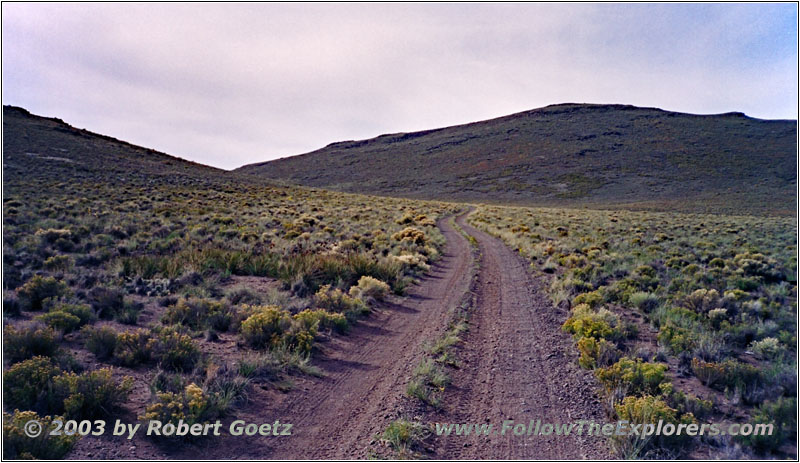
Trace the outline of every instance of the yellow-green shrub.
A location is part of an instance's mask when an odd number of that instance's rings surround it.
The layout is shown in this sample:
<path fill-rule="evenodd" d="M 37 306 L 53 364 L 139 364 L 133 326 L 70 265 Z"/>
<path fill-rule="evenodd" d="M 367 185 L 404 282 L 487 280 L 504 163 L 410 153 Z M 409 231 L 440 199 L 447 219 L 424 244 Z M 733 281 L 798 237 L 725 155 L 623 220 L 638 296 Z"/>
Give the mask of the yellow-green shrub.
<path fill-rule="evenodd" d="M 601 338 L 599 340 L 593 337 L 583 337 L 576 343 L 580 353 L 579 364 L 584 368 L 591 369 L 608 366 L 620 359 L 621 353 L 616 347 L 616 345 Z"/>
<path fill-rule="evenodd" d="M 36 275 L 17 290 L 20 301 L 24 309 L 36 311 L 42 310 L 45 299 L 52 298 L 58 298 L 68 293 L 68 288 L 65 283 L 52 277 L 44 277 Z"/>
<path fill-rule="evenodd" d="M 368 307 L 361 300 L 346 294 L 342 291 L 336 288 L 331 289 L 330 285 L 324 285 L 318 290 L 313 299 L 315 305 L 333 312 L 350 313 L 357 314 L 368 310 Z"/>
<path fill-rule="evenodd" d="M 241 323 L 241 332 L 244 339 L 251 347 L 258 348 L 265 348 L 276 347 L 280 345 L 282 336 L 291 326 L 292 320 L 289 314 L 276 306 L 265 306 L 253 308 L 254 313 Z"/>
<path fill-rule="evenodd" d="M 294 315 L 293 319 L 298 326 L 302 329 L 309 332 L 316 333 L 318 329 L 331 329 L 341 333 L 345 332 L 348 327 L 348 322 L 345 316 L 341 314 L 328 312 L 323 309 L 312 310 L 306 309 Z"/>
<path fill-rule="evenodd" d="M 605 309 L 601 309 L 596 312 L 592 310 L 588 304 L 579 304 L 573 308 L 571 317 L 563 324 L 562 329 L 574 335 L 575 339 L 579 339 L 583 337 L 588 337 L 614 339 L 620 338 L 622 334 L 618 328 L 619 320 L 617 316 Z"/>
<path fill-rule="evenodd" d="M 635 360 L 624 357 L 612 366 L 595 370 L 596 376 L 608 391 L 612 392 L 619 389 L 624 390 L 630 395 L 658 394 L 660 384 L 667 381 L 665 374 L 667 366 L 662 364 L 642 362 L 639 358 Z"/>
<path fill-rule="evenodd" d="M 232 307 L 223 302 L 198 299 L 193 298 L 191 299 L 182 299 L 175 305 L 167 309 L 161 321 L 166 324 L 182 324 L 194 330 L 201 330 L 211 328 L 220 331 L 227 331 L 233 319 L 234 311 Z"/>
<path fill-rule="evenodd" d="M 196 383 L 190 383 L 180 393 L 166 392 L 158 393 L 156 402 L 146 407 L 145 414 L 139 418 L 148 421 L 157 420 L 163 424 L 170 423 L 177 425 L 180 420 L 189 425 L 205 421 L 216 417 L 210 416 L 211 404 L 210 398 Z"/>
<path fill-rule="evenodd" d="M 615 410 L 620 420 L 643 425 L 653 424 L 657 426 L 660 420 L 664 424 L 671 423 L 675 425 L 696 423 L 694 416 L 690 414 L 680 414 L 657 397 L 648 395 L 640 397 L 627 397 L 620 403 L 615 406 Z M 645 458 L 651 450 L 667 449 L 674 453 L 684 452 L 692 437 L 684 433 L 669 436 L 652 434 L 647 436 L 640 435 L 614 436 L 614 446 L 622 458 L 637 459 Z"/>
<path fill-rule="evenodd" d="M 60 374 L 61 370 L 55 365 L 49 357 L 36 356 L 13 365 L 3 374 L 3 393 L 5 403 L 11 407 L 43 410 L 46 406 L 46 397 L 48 386 L 54 377 Z"/>
<path fill-rule="evenodd" d="M 53 418 L 49 416 L 40 416 L 32 411 L 23 411 L 15 410 L 12 414 L 3 412 L 3 460 L 30 460 L 34 459 L 45 460 L 61 460 L 71 449 L 79 437 L 78 435 L 69 436 L 65 434 L 52 435 L 48 432 L 43 431 L 37 437 L 31 438 L 25 432 L 25 424 L 33 420 L 38 421 L 44 430 L 49 430 L 54 428 L 52 423 L 54 419 L 63 420 L 59 415 Z"/>
<path fill-rule="evenodd" d="M 125 376 L 119 384 L 113 379 L 111 367 L 77 374 L 73 373 L 67 373 L 54 377 L 51 385 L 53 397 L 57 402 L 53 407 L 63 407 L 63 412 L 67 417 L 78 420 L 98 418 L 109 415 L 121 404 L 125 402 L 133 386 L 133 378 Z"/>
<path fill-rule="evenodd" d="M 390 290 L 389 285 L 375 278 L 368 276 L 362 276 L 359 280 L 357 285 L 350 288 L 349 292 L 351 297 L 363 299 L 366 298 L 372 298 L 378 300 L 383 300 Z"/>
<path fill-rule="evenodd" d="M 391 238 L 396 241 L 404 242 L 408 242 L 419 245 L 425 245 L 428 239 L 426 235 L 423 231 L 413 227 L 407 227 L 402 230 L 392 234 Z"/>
<path fill-rule="evenodd" d="M 27 359 L 36 356 L 44 356 L 48 357 L 54 355 L 59 349 L 57 338 L 55 333 L 51 328 L 41 327 L 28 327 L 16 328 L 11 325 L 7 325 L 3 331 L 3 347 L 6 358 L 12 363 Z"/>

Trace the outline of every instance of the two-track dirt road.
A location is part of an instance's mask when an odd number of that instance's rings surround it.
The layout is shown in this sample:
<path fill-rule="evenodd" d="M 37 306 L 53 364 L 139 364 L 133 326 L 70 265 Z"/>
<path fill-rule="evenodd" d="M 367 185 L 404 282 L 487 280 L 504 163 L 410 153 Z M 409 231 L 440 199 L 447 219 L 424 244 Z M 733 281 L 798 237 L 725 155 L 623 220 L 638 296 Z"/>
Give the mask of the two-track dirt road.
<path fill-rule="evenodd" d="M 425 342 L 434 339 L 447 329 L 449 309 L 456 306 L 468 287 L 472 260 L 468 242 L 444 219 L 438 224 L 447 241 L 444 253 L 418 285 L 411 288 L 407 297 L 394 304 L 386 304 L 367 318 L 359 322 L 349 334 L 332 338 L 313 362 L 324 372 L 321 378 L 297 378 L 291 391 L 285 394 L 259 390 L 250 397 L 251 401 L 244 407 L 247 416 L 235 417 L 253 422 L 272 422 L 276 419 L 293 424 L 291 437 L 233 437 L 224 435 L 208 439 L 208 444 L 182 456 L 210 459 L 306 459 L 367 458 L 370 442 L 395 418 L 412 371 L 422 357 Z"/>
<path fill-rule="evenodd" d="M 188 445 L 156 444 L 146 440 L 132 441 L 138 458 L 221 459 L 362 459 L 370 457 L 371 442 L 403 411 L 405 389 L 414 369 L 424 354 L 425 346 L 445 332 L 451 317 L 450 311 L 470 289 L 473 259 L 469 242 L 445 219 L 437 223 L 447 240 L 443 256 L 405 298 L 385 304 L 355 326 L 348 335 L 329 338 L 315 356 L 314 364 L 322 370 L 322 376 L 292 376 L 292 389 L 282 393 L 273 386 L 252 388 L 247 403 L 237 407 L 223 422 L 224 431 L 234 419 L 254 423 L 292 423 L 292 436 L 231 436 L 226 432 Z M 504 420 L 566 423 L 581 419 L 601 421 L 602 415 L 593 376 L 578 367 L 571 339 L 559 329 L 567 313 L 559 312 L 547 298 L 537 279 L 528 274 L 527 263 L 498 240 L 468 225 L 463 214 L 456 219 L 460 226 L 477 240 L 481 253 L 475 300 L 469 328 L 458 348 L 460 368 L 454 371 L 440 410 L 431 409 L 416 418 L 429 422 L 450 423 L 490 423 L 499 428 Z M 425 444 L 433 449 L 431 457 L 444 459 L 603 458 L 609 455 L 601 438 L 514 437 L 510 435 L 486 437 L 439 436 Z"/>
<path fill-rule="evenodd" d="M 572 423 L 578 420 L 603 421 L 602 407 L 597 397 L 594 377 L 577 365 L 577 356 L 569 335 L 562 332 L 560 328 L 567 314 L 556 309 L 545 293 L 540 282 L 529 274 L 527 262 L 497 239 L 469 225 L 462 214 L 457 220 L 460 226 L 478 242 L 481 256 L 478 278 L 476 307 L 472 313 L 469 332 L 465 335 L 459 351 L 462 367 L 453 374 L 453 383 L 444 397 L 445 410 L 436 417 L 440 423 L 493 424 L 493 431 L 500 431 L 505 420 L 513 420 L 515 424 L 529 424 L 531 420 L 554 424 Z M 455 436 L 439 437 L 436 447 L 438 458 L 479 459 L 561 459 L 608 458 L 604 438 L 569 436 L 515 436 L 509 431 L 504 435 L 471 437 Z"/>

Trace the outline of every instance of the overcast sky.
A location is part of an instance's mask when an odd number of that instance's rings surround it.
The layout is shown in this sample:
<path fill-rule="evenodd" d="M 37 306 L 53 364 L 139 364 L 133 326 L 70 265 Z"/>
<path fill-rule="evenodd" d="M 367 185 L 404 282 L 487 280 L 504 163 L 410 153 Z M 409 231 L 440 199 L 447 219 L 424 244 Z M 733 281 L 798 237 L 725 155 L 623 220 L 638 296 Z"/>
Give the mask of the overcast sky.
<path fill-rule="evenodd" d="M 38 4 L 6 3 L 2 5 L 2 101 L 41 115 L 59 117 L 73 125 L 217 167 L 228 168 L 314 150 L 335 141 L 368 138 L 385 133 L 414 131 L 481 120 L 562 102 L 622 103 L 695 113 L 740 111 L 757 118 L 797 118 L 798 95 L 797 8 L 795 4 L 322 4 Z"/>

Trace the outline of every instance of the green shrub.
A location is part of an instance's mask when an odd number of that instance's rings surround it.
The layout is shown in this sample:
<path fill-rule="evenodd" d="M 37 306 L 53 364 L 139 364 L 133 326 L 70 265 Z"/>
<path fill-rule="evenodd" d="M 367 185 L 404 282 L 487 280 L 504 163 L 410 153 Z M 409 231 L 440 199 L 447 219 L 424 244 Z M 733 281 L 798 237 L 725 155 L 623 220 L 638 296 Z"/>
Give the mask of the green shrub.
<path fill-rule="evenodd" d="M 161 321 L 166 324 L 182 324 L 194 330 L 204 330 L 210 328 L 219 331 L 227 331 L 234 317 L 235 312 L 233 308 L 224 302 L 210 301 L 202 299 L 181 299 L 177 304 L 167 309 Z"/>
<path fill-rule="evenodd" d="M 390 290 L 389 285 L 375 278 L 365 275 L 360 278 L 357 285 L 350 288 L 349 292 L 351 297 L 363 299 L 366 298 L 372 298 L 376 300 L 383 300 Z"/>
<path fill-rule="evenodd" d="M 72 261 L 70 257 L 66 255 L 55 255 L 57 256 L 52 256 L 46 259 L 43 264 L 44 268 L 53 271 L 65 271 L 69 269 L 72 265 Z"/>
<path fill-rule="evenodd" d="M 593 308 L 599 306 L 603 301 L 604 297 L 601 290 L 597 290 L 586 293 L 584 293 L 577 295 L 573 302 L 576 306 L 578 305 L 585 304 Z"/>
<path fill-rule="evenodd" d="M 580 353 L 579 363 L 583 368 L 592 369 L 599 367 L 606 367 L 618 361 L 621 356 L 621 353 L 614 344 L 603 339 L 597 339 L 593 337 L 583 337 L 578 340 L 577 346 Z"/>
<path fill-rule="evenodd" d="M 4 295 L 3 300 L 3 314 L 7 316 L 20 316 L 22 308 L 20 302 L 18 298 L 14 293 L 9 295 Z"/>
<path fill-rule="evenodd" d="M 166 369 L 176 371 L 191 371 L 199 360 L 201 355 L 200 351 L 190 336 L 170 330 L 164 330 L 157 335 L 153 354 L 160 366 Z"/>
<path fill-rule="evenodd" d="M 113 357 L 116 362 L 122 365 L 131 367 L 140 364 L 149 362 L 153 357 L 156 346 L 156 341 L 148 330 L 140 329 L 141 330 L 119 333 L 117 336 Z M 108 333 L 103 333 L 104 337 Z"/>
<path fill-rule="evenodd" d="M 693 358 L 691 363 L 694 374 L 707 386 L 722 390 L 726 388 L 731 390 L 736 389 L 743 391 L 754 388 L 761 383 L 763 379 L 759 369 L 751 365 L 739 362 L 732 359 L 727 360 L 721 363 L 705 362 L 699 359 Z"/>
<path fill-rule="evenodd" d="M 697 338 L 695 333 L 685 328 L 677 326 L 671 322 L 666 322 L 659 330 L 657 337 L 659 343 L 667 348 L 672 353 L 676 355 L 682 352 L 692 352 L 697 346 Z"/>
<path fill-rule="evenodd" d="M 773 402 L 765 402 L 754 411 L 751 418 L 751 425 L 764 424 L 771 424 L 773 428 L 771 435 L 760 435 L 740 436 L 739 440 L 760 452 L 776 452 L 785 442 L 794 442 L 797 437 L 797 399 L 782 397 Z"/>
<path fill-rule="evenodd" d="M 101 319 L 110 319 L 114 318 L 116 314 L 124 308 L 124 299 L 122 290 L 102 287 L 94 287 L 88 293 L 87 298 L 96 314 Z"/>
<path fill-rule="evenodd" d="M 659 298 L 654 294 L 646 292 L 635 292 L 630 295 L 629 300 L 630 304 L 645 313 L 649 313 L 656 309 L 660 302 Z"/>
<path fill-rule="evenodd" d="M 418 245 L 425 245 L 429 239 L 423 231 L 413 227 L 407 227 L 391 235 L 392 240 L 403 242 L 407 242 Z"/>
<path fill-rule="evenodd" d="M 586 304 L 580 304 L 572 308 L 572 314 L 570 318 L 566 320 L 562 327 L 563 330 L 573 334 L 576 340 L 585 337 L 613 339 L 618 339 L 622 337 L 623 332 L 618 328 L 619 322 L 618 317 L 606 309 L 601 309 L 595 312 Z"/>
<path fill-rule="evenodd" d="M 292 320 L 288 313 L 275 306 L 262 306 L 253 309 L 254 313 L 241 323 L 241 332 L 244 339 L 251 347 L 258 348 L 262 348 L 277 347 L 281 342 L 281 337 L 291 326 Z"/>
<path fill-rule="evenodd" d="M 51 358 L 47 357 L 36 356 L 13 365 L 3 375 L 3 392 L 6 404 L 16 408 L 38 410 L 46 410 L 47 390 L 53 378 L 62 372 L 54 363 Z"/>
<path fill-rule="evenodd" d="M 15 407 L 37 410 L 46 413 L 65 413 L 68 418 L 79 419 L 88 419 L 105 416 L 125 400 L 132 387 L 132 378 L 126 377 L 118 386 L 113 379 L 111 369 L 107 368 L 78 374 L 69 372 L 63 372 L 47 357 L 35 357 L 12 366 L 3 376 L 4 394 L 9 404 Z"/>
<path fill-rule="evenodd" d="M 348 322 L 345 316 L 341 314 L 327 312 L 323 309 L 312 310 L 307 308 L 292 317 L 300 327 L 307 331 L 315 333 L 318 329 L 329 329 L 341 333 L 346 332 L 349 326 Z"/>
<path fill-rule="evenodd" d="M 147 421 L 156 420 L 163 424 L 170 423 L 177 425 L 180 420 L 189 425 L 200 423 L 216 418 L 211 398 L 202 388 L 194 383 L 190 383 L 181 392 L 161 392 L 156 394 L 156 402 L 146 407 L 145 414 L 139 418 Z"/>
<path fill-rule="evenodd" d="M 667 366 L 662 364 L 642 362 L 639 358 L 635 360 L 624 357 L 612 366 L 595 370 L 596 375 L 603 386 L 610 392 L 617 390 L 625 390 L 630 395 L 637 395 L 658 394 L 660 385 L 667 381 L 665 373 Z"/>
<path fill-rule="evenodd" d="M 66 284 L 51 277 L 44 277 L 36 275 L 18 289 L 17 292 L 20 302 L 25 310 L 39 311 L 43 309 L 43 304 L 46 299 L 52 298 L 54 299 L 66 295 L 69 290 Z"/>
<path fill-rule="evenodd" d="M 38 421 L 42 426 L 43 431 L 55 428 L 52 422 L 56 419 L 64 421 L 62 417 L 39 416 L 34 411 L 23 411 L 15 410 L 12 414 L 3 412 L 3 460 L 29 460 L 33 459 L 46 460 L 59 460 L 65 457 L 80 436 L 76 435 L 69 436 L 65 434 L 57 435 L 52 435 L 48 432 L 43 432 L 34 438 L 29 437 L 24 430 L 25 424 L 33 420 Z"/>
<path fill-rule="evenodd" d="M 634 424 L 653 425 L 662 420 L 664 424 L 671 423 L 675 425 L 696 423 L 695 418 L 690 414 L 679 415 L 678 411 L 670 407 L 660 399 L 649 395 L 639 397 L 627 397 L 619 404 L 614 407 L 619 419 Z M 678 435 L 676 433 L 670 436 L 652 434 L 645 436 L 640 433 L 640 435 L 621 436 L 614 436 L 613 442 L 615 448 L 622 458 L 631 459 L 640 459 L 647 458 L 652 452 L 653 456 L 666 449 L 674 456 L 687 451 L 693 438 L 685 433 Z"/>
<path fill-rule="evenodd" d="M 52 329 L 45 327 L 38 327 L 34 326 L 18 328 L 8 324 L 3 331 L 3 342 L 4 354 L 8 360 L 12 363 L 18 362 L 36 356 L 42 356 L 49 357 L 55 355 L 59 350 L 58 340 L 56 334 Z"/>
<path fill-rule="evenodd" d="M 778 339 L 773 337 L 768 337 L 758 341 L 754 341 L 750 346 L 750 350 L 760 358 L 770 360 L 775 359 L 781 356 L 785 353 L 785 349 L 781 345 Z"/>
<path fill-rule="evenodd" d="M 369 309 L 362 300 L 350 296 L 338 289 L 333 289 L 328 285 L 324 285 L 318 290 L 313 299 L 316 306 L 333 312 L 359 314 L 363 313 Z"/>
<path fill-rule="evenodd" d="M 36 317 L 35 318 L 53 329 L 67 333 L 74 331 L 81 326 L 81 321 L 79 317 L 60 310 L 56 310 Z"/>
<path fill-rule="evenodd" d="M 87 326 L 82 330 L 82 334 L 85 340 L 85 347 L 96 356 L 97 360 L 107 360 L 113 356 L 116 349 L 118 337 L 116 331 L 109 327 L 102 327 L 96 328 Z"/>
<path fill-rule="evenodd" d="M 77 420 L 100 418 L 110 416 L 120 405 L 126 401 L 133 385 L 133 378 L 125 377 L 118 385 L 112 376 L 112 371 L 109 367 L 80 374 L 67 373 L 54 377 L 52 383 L 52 390 L 58 404 L 63 405 L 63 412 L 69 418 Z"/>
<path fill-rule="evenodd" d="M 382 435 L 382 439 L 385 440 L 396 454 L 398 459 L 414 458 L 414 450 L 420 446 L 422 441 L 427 435 L 426 429 L 419 423 L 401 419 L 396 420 L 389 424 Z"/>

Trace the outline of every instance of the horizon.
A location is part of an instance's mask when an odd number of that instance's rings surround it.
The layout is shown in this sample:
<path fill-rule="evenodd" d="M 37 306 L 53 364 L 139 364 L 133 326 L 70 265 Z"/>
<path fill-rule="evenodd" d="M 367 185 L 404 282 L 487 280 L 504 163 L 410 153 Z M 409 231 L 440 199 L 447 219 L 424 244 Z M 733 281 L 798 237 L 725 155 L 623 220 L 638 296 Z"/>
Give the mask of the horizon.
<path fill-rule="evenodd" d="M 712 113 L 706 114 L 681 112 L 662 108 L 630 105 L 614 103 L 584 103 L 567 102 L 563 103 L 555 103 L 514 113 L 443 127 L 433 127 L 423 130 L 406 132 L 402 131 L 382 133 L 362 139 L 338 139 L 307 152 L 291 154 L 264 161 L 256 161 L 230 168 L 219 167 L 175 155 L 155 148 L 142 145 L 118 137 L 113 134 L 98 132 L 89 127 L 78 127 L 68 121 L 56 115 L 45 115 L 35 113 L 21 106 L 10 104 L 3 104 L 4 107 L 17 108 L 25 111 L 33 116 L 49 119 L 59 119 L 66 124 L 79 129 L 86 130 L 95 134 L 115 138 L 122 142 L 158 152 L 187 161 L 198 163 L 204 166 L 218 169 L 228 172 L 232 172 L 245 166 L 263 164 L 269 162 L 312 153 L 337 143 L 365 141 L 376 139 L 384 136 L 413 133 L 434 130 L 439 130 L 480 123 L 502 118 L 555 106 L 581 105 L 590 106 L 633 106 L 639 109 L 648 109 L 692 116 L 705 117 L 722 116 L 730 114 L 742 114 L 745 118 L 764 121 L 792 121 L 797 123 L 798 119 L 765 119 L 753 117 L 740 111 L 733 111 L 722 113 Z"/>
<path fill-rule="evenodd" d="M 572 101 L 588 101 L 653 108 L 702 116 L 741 111 L 751 118 L 797 120 L 797 7 L 789 4 L 467 5 L 190 5 L 133 5 L 3 4 L 3 104 L 22 107 L 33 114 L 64 119 L 68 124 L 224 170 L 311 152 L 335 142 L 464 125 Z"/>

